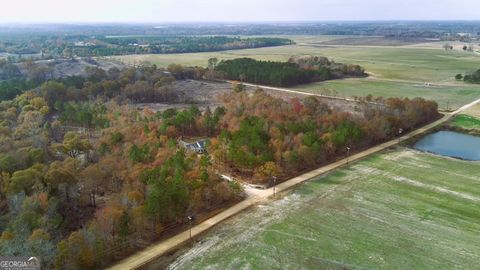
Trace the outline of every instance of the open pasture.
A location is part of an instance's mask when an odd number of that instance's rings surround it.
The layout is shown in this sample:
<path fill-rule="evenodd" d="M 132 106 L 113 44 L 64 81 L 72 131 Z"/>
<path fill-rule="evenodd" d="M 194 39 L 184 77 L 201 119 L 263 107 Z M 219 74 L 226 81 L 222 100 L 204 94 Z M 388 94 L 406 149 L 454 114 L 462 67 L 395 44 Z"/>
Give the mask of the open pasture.
<path fill-rule="evenodd" d="M 405 97 L 409 98 L 422 97 L 428 99 L 432 99 L 436 101 L 441 109 L 447 109 L 451 110 L 459 107 L 473 100 L 477 99 L 480 95 L 480 89 L 476 86 L 467 84 L 449 85 L 442 85 L 428 84 L 420 82 L 392 81 L 388 80 L 379 80 L 367 78 L 365 79 L 349 79 L 329 81 L 297 86 L 294 90 L 321 94 L 336 95 L 342 97 L 360 97 L 370 95 L 374 96 L 393 97 Z"/>

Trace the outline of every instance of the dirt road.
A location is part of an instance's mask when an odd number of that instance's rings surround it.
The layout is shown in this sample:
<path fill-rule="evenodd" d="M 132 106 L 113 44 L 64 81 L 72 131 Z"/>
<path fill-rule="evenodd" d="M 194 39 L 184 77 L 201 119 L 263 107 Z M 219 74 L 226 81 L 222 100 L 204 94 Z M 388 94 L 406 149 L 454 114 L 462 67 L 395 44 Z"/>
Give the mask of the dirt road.
<path fill-rule="evenodd" d="M 354 102 L 358 102 L 359 101 L 350 98 L 346 98 L 334 96 L 325 95 L 321 94 L 305 92 L 288 89 L 284 88 L 268 86 L 255 84 L 248 83 L 242 82 L 243 85 L 253 87 L 259 88 L 267 90 L 279 91 L 289 93 L 298 94 L 308 96 L 316 96 L 325 98 L 342 100 Z M 227 81 L 225 82 L 232 83 L 233 83 L 233 81 Z M 375 102 L 370 102 L 373 103 Z"/>
<path fill-rule="evenodd" d="M 354 162 L 395 145 L 402 141 L 421 134 L 448 121 L 453 116 L 463 111 L 480 102 L 480 98 L 447 115 L 442 118 L 425 126 L 415 130 L 403 136 L 373 147 L 356 154 L 349 157 L 311 171 L 281 183 L 275 187 L 276 192 L 281 192 L 289 189 L 301 183 L 323 174 L 330 172 L 338 168 L 346 165 L 350 162 Z M 153 245 L 146 249 L 126 258 L 110 268 L 115 270 L 126 269 L 133 269 L 138 268 L 144 265 L 169 251 L 174 249 L 190 240 L 190 234 L 188 230 L 162 242 Z M 273 193 L 273 188 L 269 188 L 258 192 L 256 196 L 252 196 L 209 219 L 199 224 L 192 227 L 191 234 L 193 238 L 197 236 L 223 221 L 260 202 L 265 201 L 272 197 Z M 268 88 L 270 89 L 284 91 L 282 88 Z M 293 91 L 291 90 L 284 89 L 288 91 Z"/>

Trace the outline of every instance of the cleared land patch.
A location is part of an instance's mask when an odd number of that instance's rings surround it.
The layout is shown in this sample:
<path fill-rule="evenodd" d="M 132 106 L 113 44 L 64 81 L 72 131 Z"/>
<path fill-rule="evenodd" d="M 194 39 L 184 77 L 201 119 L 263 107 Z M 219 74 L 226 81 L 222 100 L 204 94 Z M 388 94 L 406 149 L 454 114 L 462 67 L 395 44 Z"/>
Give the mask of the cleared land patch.
<path fill-rule="evenodd" d="M 469 199 L 480 197 L 480 182 L 477 177 L 480 163 L 444 158 L 402 148 L 377 155 L 303 185 L 280 200 L 259 206 L 226 222 L 225 226 L 218 227 L 188 251 L 180 252 L 176 260 L 170 265 L 170 269 L 238 269 L 242 268 L 253 269 L 277 268 L 282 269 L 337 269 L 346 268 L 417 269 L 474 269 L 480 257 L 480 248 L 477 244 L 480 240 L 479 229 L 480 210 L 476 201 Z M 401 178 L 410 181 L 397 181 Z"/>
<path fill-rule="evenodd" d="M 170 89 L 178 94 L 181 103 L 164 104 L 166 103 L 147 103 L 137 104 L 138 107 L 143 108 L 148 108 L 154 111 L 163 111 L 169 108 L 175 107 L 177 108 L 188 108 L 192 105 L 198 106 L 202 111 L 208 106 L 212 109 L 218 106 L 224 105 L 219 99 L 220 96 L 232 92 L 232 84 L 225 82 L 214 82 L 191 80 L 181 80 L 173 82 Z M 345 111 L 358 115 L 362 115 L 363 109 L 357 103 L 342 99 L 322 98 L 323 103 L 324 102 L 333 109 Z M 304 94 L 271 90 L 272 89 L 264 89 L 264 91 L 270 95 L 289 101 L 293 98 L 299 98 L 301 99 L 307 97 Z M 246 86 L 246 89 L 250 94 L 256 91 L 258 87 L 250 86 Z"/>

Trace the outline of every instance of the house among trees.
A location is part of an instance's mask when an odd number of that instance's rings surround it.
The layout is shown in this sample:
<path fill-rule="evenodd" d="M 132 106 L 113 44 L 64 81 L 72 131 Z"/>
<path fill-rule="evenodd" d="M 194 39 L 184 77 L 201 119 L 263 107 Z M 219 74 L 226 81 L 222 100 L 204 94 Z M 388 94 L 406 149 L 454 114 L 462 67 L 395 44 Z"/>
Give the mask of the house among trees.
<path fill-rule="evenodd" d="M 198 154 L 203 154 L 206 152 L 206 148 L 207 140 L 205 139 L 197 140 L 192 142 L 188 142 L 182 139 L 179 139 L 178 142 L 179 146 L 182 147 L 188 151 L 194 152 Z"/>

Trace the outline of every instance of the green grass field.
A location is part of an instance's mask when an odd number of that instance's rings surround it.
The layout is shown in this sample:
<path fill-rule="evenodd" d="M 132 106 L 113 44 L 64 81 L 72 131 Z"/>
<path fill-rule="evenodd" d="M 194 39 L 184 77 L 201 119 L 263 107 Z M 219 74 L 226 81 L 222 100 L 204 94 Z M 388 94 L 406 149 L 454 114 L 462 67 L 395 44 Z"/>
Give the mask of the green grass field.
<path fill-rule="evenodd" d="M 480 260 L 480 207 L 480 181 L 478 177 L 480 163 L 439 157 L 404 148 L 376 155 L 346 168 L 302 185 L 283 198 L 254 208 L 232 219 L 209 233 L 198 243 L 184 252 L 171 264 L 169 269 L 476 269 Z"/>
<path fill-rule="evenodd" d="M 410 80 L 435 83 L 442 81 L 449 81 L 454 82 L 454 76 L 458 73 L 464 73 L 480 68 L 480 55 L 472 53 L 453 51 L 446 52 L 440 48 L 436 49 L 431 48 L 379 46 L 380 47 L 349 46 L 296 45 L 287 46 L 214 52 L 177 54 L 149 55 L 132 55 L 113 57 L 131 63 L 135 62 L 148 61 L 162 67 L 168 66 L 168 64 L 175 63 L 190 65 L 206 66 L 209 58 L 214 57 L 221 59 L 229 59 L 241 57 L 249 57 L 266 60 L 274 60 L 283 61 L 294 55 L 319 55 L 328 57 L 338 62 L 353 63 L 362 65 L 370 72 L 381 78 Z M 307 44 L 315 44 L 304 35 L 300 40 L 307 40 Z"/>
<path fill-rule="evenodd" d="M 359 80 L 342 80 L 296 87 L 296 90 L 317 91 L 318 86 L 332 89 L 347 97 L 366 95 L 371 94 L 377 96 L 422 97 L 435 100 L 439 103 L 442 109 L 454 109 L 472 100 L 480 97 L 480 87 L 455 81 L 454 76 L 459 73 L 465 74 L 480 68 L 480 55 L 456 50 L 446 52 L 441 47 L 441 43 L 415 44 L 403 46 L 363 46 L 321 45 L 322 42 L 346 37 L 324 36 L 282 36 L 291 38 L 296 41 L 297 45 L 263 48 L 201 53 L 172 54 L 156 55 L 137 55 L 119 56 L 114 58 L 130 63 L 139 63 L 146 61 L 165 67 L 172 63 L 194 66 L 206 66 L 209 58 L 216 57 L 221 60 L 243 57 L 248 57 L 265 60 L 286 61 L 290 56 L 309 55 L 325 56 L 338 62 L 360 64 L 371 74 L 371 78 Z M 431 84 L 436 86 L 426 88 L 423 84 Z"/>
<path fill-rule="evenodd" d="M 457 86 L 429 85 L 417 83 L 390 81 L 374 80 L 368 79 L 351 79 L 337 80 L 315 83 L 306 85 L 302 85 L 292 88 L 295 90 L 323 94 L 330 94 L 332 92 L 324 89 L 331 89 L 336 91 L 338 96 L 345 97 L 352 97 L 356 96 L 360 97 L 370 95 L 388 97 L 405 97 L 412 98 L 420 96 L 429 99 L 434 99 L 438 103 L 440 108 L 445 109 L 455 109 L 480 97 L 480 89 L 476 86 L 465 84 L 460 84 Z"/>
<path fill-rule="evenodd" d="M 459 115 L 454 118 L 451 123 L 455 126 L 460 127 L 466 129 L 480 129 L 480 119 L 469 115 L 461 114 L 463 115 Z"/>

